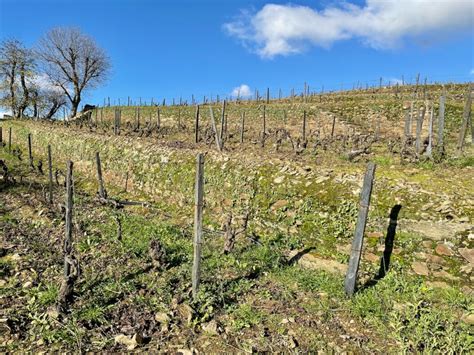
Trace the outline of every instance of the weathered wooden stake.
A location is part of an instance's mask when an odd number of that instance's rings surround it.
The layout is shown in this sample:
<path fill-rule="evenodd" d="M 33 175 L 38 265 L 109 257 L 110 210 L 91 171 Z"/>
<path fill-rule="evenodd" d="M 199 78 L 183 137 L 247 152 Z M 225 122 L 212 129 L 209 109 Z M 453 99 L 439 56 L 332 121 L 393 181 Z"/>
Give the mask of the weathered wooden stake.
<path fill-rule="evenodd" d="M 266 107 L 264 104 L 263 109 L 263 123 L 262 132 L 261 147 L 263 148 L 265 144 L 266 132 Z"/>
<path fill-rule="evenodd" d="M 306 140 L 306 110 L 304 110 L 303 114 L 303 118 L 302 135 L 302 141 L 305 142 Z"/>
<path fill-rule="evenodd" d="M 472 94 L 472 89 L 471 85 L 469 85 L 468 90 L 465 95 L 465 104 L 463 114 L 463 119 L 460 132 L 459 135 L 457 147 L 458 153 L 461 153 L 463 149 L 464 143 L 465 138 L 468 125 L 471 116 Z"/>
<path fill-rule="evenodd" d="M 65 224 L 65 229 L 64 252 L 65 259 L 64 262 L 64 277 L 68 278 L 70 274 L 70 264 L 67 260 L 67 257 L 69 257 L 72 251 L 72 237 L 73 229 L 72 225 L 73 207 L 73 162 L 69 160 L 67 163 L 66 190 L 66 201 Z"/>
<path fill-rule="evenodd" d="M 3 146 L 3 133 L 1 125 L 0 128 L 0 146 Z"/>
<path fill-rule="evenodd" d="M 33 163 L 32 148 L 31 133 L 29 133 L 28 136 L 28 147 L 29 163 L 31 167 L 34 167 Z"/>
<path fill-rule="evenodd" d="M 421 135 L 423 124 L 425 114 L 426 110 L 426 105 L 423 105 L 420 112 L 419 112 L 416 129 L 416 139 L 415 144 L 416 154 L 419 154 L 421 146 Z"/>
<path fill-rule="evenodd" d="M 430 113 L 428 129 L 428 145 L 426 151 L 427 156 L 431 158 L 432 154 L 433 138 L 433 126 L 434 108 L 434 104 L 432 104 Z"/>
<path fill-rule="evenodd" d="M 97 172 L 99 187 L 99 197 L 105 199 L 107 196 L 106 191 L 104 187 L 104 184 L 102 174 L 101 164 L 99 152 L 96 152 L 96 164 Z"/>
<path fill-rule="evenodd" d="M 410 111 L 407 109 L 405 112 L 405 121 L 404 132 L 405 140 L 407 140 L 410 134 Z"/>
<path fill-rule="evenodd" d="M 267 88 L 266 97 L 266 104 L 269 104 L 270 98 L 270 92 L 269 88 Z"/>
<path fill-rule="evenodd" d="M 360 196 L 360 202 L 357 223 L 352 244 L 348 268 L 344 285 L 346 294 L 350 296 L 354 294 L 355 290 L 360 260 L 362 252 L 364 234 L 365 230 L 369 207 L 376 165 L 372 162 L 369 162 L 364 179 L 362 190 Z"/>
<path fill-rule="evenodd" d="M 200 152 L 197 156 L 196 176 L 195 187 L 195 204 L 194 227 L 194 255 L 192 273 L 192 291 L 193 299 L 196 300 L 199 288 L 200 278 L 201 249 L 202 245 L 202 220 L 203 216 L 202 214 L 203 210 L 204 176 L 204 155 Z"/>
<path fill-rule="evenodd" d="M 53 204 L 53 175 L 52 160 L 51 145 L 48 145 L 47 149 L 48 157 L 48 167 L 49 187 L 49 191 L 48 202 L 51 204 Z"/>
<path fill-rule="evenodd" d="M 331 131 L 331 138 L 335 137 L 334 136 L 335 128 L 336 121 L 336 118 L 334 115 L 333 119 Z"/>
<path fill-rule="evenodd" d="M 240 143 L 243 143 L 244 141 L 244 134 L 245 118 L 245 112 L 242 112 L 241 115 L 241 124 L 240 139 Z"/>
<path fill-rule="evenodd" d="M 221 118 L 221 122 L 220 131 L 219 136 L 220 134 L 220 140 L 221 144 L 223 144 L 224 138 L 224 130 L 225 118 L 226 100 L 223 100 Z"/>
<path fill-rule="evenodd" d="M 199 141 L 199 109 L 200 109 L 199 105 L 196 106 L 195 121 L 195 143 L 198 143 Z"/>
<path fill-rule="evenodd" d="M 443 90 L 443 94 L 440 97 L 439 107 L 438 118 L 438 139 L 437 146 L 438 154 L 441 156 L 445 155 L 444 154 L 444 132 L 445 110 L 445 90 Z"/>
<path fill-rule="evenodd" d="M 157 107 L 157 129 L 160 129 L 161 124 L 160 117 L 160 109 L 161 108 Z"/>
<path fill-rule="evenodd" d="M 12 127 L 9 127 L 9 136 L 8 147 L 8 151 L 11 152 L 12 138 Z"/>
<path fill-rule="evenodd" d="M 216 124 L 213 112 L 212 106 L 211 105 L 209 106 L 210 112 L 211 124 L 214 132 L 216 144 L 219 151 L 222 151 L 222 148 L 221 143 L 219 138 L 219 134 L 217 130 Z"/>

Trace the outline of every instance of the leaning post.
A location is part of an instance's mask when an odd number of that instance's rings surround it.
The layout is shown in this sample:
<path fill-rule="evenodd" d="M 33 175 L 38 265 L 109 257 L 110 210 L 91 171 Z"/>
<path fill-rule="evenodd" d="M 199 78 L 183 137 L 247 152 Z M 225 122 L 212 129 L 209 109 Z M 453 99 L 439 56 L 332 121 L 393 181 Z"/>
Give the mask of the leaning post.
<path fill-rule="evenodd" d="M 355 290 L 359 265 L 362 253 L 363 241 L 370 201 L 374 177 L 376 166 L 373 162 L 369 162 L 365 175 L 362 190 L 360 196 L 360 202 L 357 223 L 352 244 L 351 251 L 347 273 L 345 279 L 344 286 L 346 294 L 350 296 L 354 294 Z"/>

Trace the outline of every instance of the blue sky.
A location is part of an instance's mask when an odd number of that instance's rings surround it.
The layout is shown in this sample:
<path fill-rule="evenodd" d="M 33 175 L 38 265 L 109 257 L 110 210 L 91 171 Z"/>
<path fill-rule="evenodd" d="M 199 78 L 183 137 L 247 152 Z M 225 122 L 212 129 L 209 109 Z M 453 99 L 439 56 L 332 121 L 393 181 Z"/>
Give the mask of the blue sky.
<path fill-rule="evenodd" d="M 356 82 L 375 84 L 381 76 L 387 81 L 397 79 L 413 80 L 417 73 L 437 81 L 466 81 L 474 79 L 474 55 L 473 0 L 449 0 L 425 1 L 424 5 L 442 3 L 449 4 L 449 8 L 439 8 L 438 12 L 428 13 L 422 8 L 408 5 L 421 0 L 389 0 L 387 6 L 382 0 L 350 1 L 354 6 L 346 7 L 337 1 L 294 1 L 291 6 L 285 1 L 271 1 L 282 6 L 269 6 L 270 1 L 207 0 L 203 1 L 99 0 L 92 1 L 52 0 L 0 0 L 0 39 L 15 37 L 31 47 L 49 29 L 56 26 L 76 26 L 94 38 L 110 57 L 113 67 L 111 77 L 105 85 L 89 93 L 85 98 L 88 102 L 101 103 L 104 97 L 125 99 L 129 96 L 149 101 L 151 97 L 159 100 L 183 97 L 189 100 L 192 94 L 199 98 L 205 95 L 229 95 L 235 87 L 246 83 L 252 92 L 257 88 L 262 92 L 269 86 L 275 96 L 280 87 L 287 95 L 292 88 L 302 90 L 304 82 L 308 82 L 312 91 L 324 85 L 326 90 L 352 87 Z M 394 14 L 407 19 L 405 24 L 392 21 Z"/>

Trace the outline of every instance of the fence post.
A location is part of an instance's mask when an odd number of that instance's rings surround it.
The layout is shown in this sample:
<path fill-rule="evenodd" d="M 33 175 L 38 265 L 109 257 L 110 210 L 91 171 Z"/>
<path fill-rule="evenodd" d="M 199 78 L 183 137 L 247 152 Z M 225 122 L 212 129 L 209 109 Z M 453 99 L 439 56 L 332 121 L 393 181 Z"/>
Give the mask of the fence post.
<path fill-rule="evenodd" d="M 53 204 L 53 173 L 52 162 L 51 145 L 48 145 L 47 150 L 48 155 L 48 159 L 49 179 L 49 199 L 48 199 L 50 204 Z"/>
<path fill-rule="evenodd" d="M 161 108 L 157 107 L 157 129 L 160 129 L 161 124 L 160 117 L 160 109 Z"/>
<path fill-rule="evenodd" d="M 336 118 L 337 117 L 333 116 L 333 119 L 331 131 L 331 138 L 333 138 L 335 130 Z"/>
<path fill-rule="evenodd" d="M 433 131 L 433 126 L 434 108 L 434 104 L 432 104 L 430 114 L 428 130 L 428 145 L 426 151 L 427 156 L 431 158 L 432 156 L 432 151 Z"/>
<path fill-rule="evenodd" d="M 445 97 L 446 99 L 445 92 L 446 94 L 445 89 L 443 89 L 443 93 L 440 97 L 439 107 L 438 118 L 438 152 L 441 156 L 444 155 L 444 131 L 445 109 Z"/>
<path fill-rule="evenodd" d="M 9 136 L 8 147 L 8 151 L 11 152 L 12 135 L 12 127 L 9 127 Z"/>
<path fill-rule="evenodd" d="M 196 106 L 195 121 L 195 143 L 197 144 L 199 141 L 199 109 L 200 109 L 199 105 Z"/>
<path fill-rule="evenodd" d="M 465 104 L 463 112 L 463 119 L 460 132 L 459 135 L 457 147 L 458 153 L 461 153 L 463 149 L 465 137 L 467 129 L 467 128 L 471 115 L 472 94 L 471 96 L 472 89 L 470 84 L 468 90 L 465 95 Z"/>
<path fill-rule="evenodd" d="M 213 112 L 212 105 L 209 105 L 211 122 L 212 127 L 214 132 L 216 144 L 219 151 L 222 151 L 222 147 L 221 144 L 217 130 L 216 124 Z"/>
<path fill-rule="evenodd" d="M 262 149 L 265 145 L 266 127 L 266 107 L 264 104 L 263 109 L 263 123 L 262 132 L 261 145 Z"/>
<path fill-rule="evenodd" d="M 304 110 L 303 115 L 303 121 L 302 134 L 302 138 L 303 142 L 306 142 L 306 110 Z"/>
<path fill-rule="evenodd" d="M 66 279 L 70 276 L 70 263 L 65 259 L 71 254 L 72 250 L 72 232 L 73 200 L 73 162 L 68 159 L 67 165 L 66 188 L 66 203 L 65 226 L 64 256 L 65 257 L 64 264 L 64 275 Z"/>
<path fill-rule="evenodd" d="M 405 114 L 405 123 L 404 130 L 405 142 L 408 138 L 410 133 L 410 113 L 408 109 L 406 109 Z"/>
<path fill-rule="evenodd" d="M 29 163 L 31 167 L 34 167 L 33 162 L 32 150 L 31 133 L 29 133 L 28 136 L 28 151 L 29 159 Z"/>
<path fill-rule="evenodd" d="M 222 108 L 221 121 L 220 134 L 219 132 L 220 137 L 220 141 L 223 146 L 224 131 L 225 115 L 226 104 L 226 100 L 223 100 Z"/>
<path fill-rule="evenodd" d="M 242 112 L 241 115 L 241 124 L 240 139 L 240 143 L 243 143 L 244 141 L 244 133 L 245 117 L 245 112 Z"/>
<path fill-rule="evenodd" d="M 200 278 L 201 249 L 202 243 L 202 221 L 203 201 L 204 169 L 204 155 L 200 152 L 197 156 L 196 176 L 195 187 L 195 205 L 194 228 L 194 256 L 192 272 L 192 291 L 193 299 L 196 300 L 199 288 Z"/>
<path fill-rule="evenodd" d="M 99 197 L 104 199 L 107 197 L 105 188 L 104 187 L 103 179 L 102 174 L 100 157 L 99 152 L 96 152 L 96 164 L 97 172 L 99 187 Z"/>
<path fill-rule="evenodd" d="M 0 127 L 0 146 L 4 147 L 3 146 L 3 133 L 1 125 Z"/>
<path fill-rule="evenodd" d="M 348 268 L 344 285 L 346 294 L 350 296 L 355 292 L 355 289 L 360 260 L 362 252 L 363 241 L 365 229 L 368 213 L 376 165 L 372 162 L 369 162 L 365 175 L 362 190 L 360 196 L 360 202 L 357 223 L 352 244 Z"/>
<path fill-rule="evenodd" d="M 426 110 L 426 105 L 423 105 L 420 112 L 419 111 L 416 129 L 416 139 L 415 143 L 416 155 L 418 155 L 420 151 L 421 145 L 421 135 L 423 123 L 424 118 Z"/>

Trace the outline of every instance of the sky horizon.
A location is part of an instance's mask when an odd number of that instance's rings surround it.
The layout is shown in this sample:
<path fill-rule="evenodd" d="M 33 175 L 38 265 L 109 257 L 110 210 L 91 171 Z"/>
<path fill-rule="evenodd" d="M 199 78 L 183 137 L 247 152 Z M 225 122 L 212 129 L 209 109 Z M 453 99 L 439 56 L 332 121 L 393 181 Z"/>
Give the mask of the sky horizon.
<path fill-rule="evenodd" d="M 105 50 L 111 59 L 112 71 L 109 80 L 102 86 L 84 95 L 83 103 L 103 104 L 104 98 L 111 97 L 112 103 L 125 102 L 129 96 L 136 101 L 140 98 L 149 103 L 152 98 L 160 103 L 165 99 L 169 103 L 175 98 L 191 101 L 192 94 L 200 102 L 204 96 L 253 95 L 256 89 L 263 95 L 268 86 L 276 97 L 280 88 L 286 97 L 294 87 L 296 92 L 302 91 L 306 82 L 312 91 L 350 89 L 355 85 L 378 85 L 380 77 L 384 83 L 413 82 L 417 74 L 431 82 L 465 82 L 474 80 L 474 2 L 470 0 L 399 0 L 304 1 L 284 1 L 193 1 L 109 0 L 76 2 L 71 0 L 0 0 L 0 40 L 15 38 L 31 48 L 49 29 L 59 26 L 77 27 L 96 40 L 97 44 Z"/>

